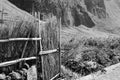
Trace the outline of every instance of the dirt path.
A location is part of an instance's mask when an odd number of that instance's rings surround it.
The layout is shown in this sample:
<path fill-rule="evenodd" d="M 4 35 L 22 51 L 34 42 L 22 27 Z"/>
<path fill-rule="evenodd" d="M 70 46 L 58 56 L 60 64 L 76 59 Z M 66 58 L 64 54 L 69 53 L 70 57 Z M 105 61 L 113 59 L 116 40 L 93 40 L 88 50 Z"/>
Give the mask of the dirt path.
<path fill-rule="evenodd" d="M 101 72 L 100 71 L 96 73 L 89 75 L 75 80 L 120 80 L 120 63 L 117 64 L 113 65 L 109 67 L 105 68 L 107 72 L 105 74 L 101 74 Z"/>

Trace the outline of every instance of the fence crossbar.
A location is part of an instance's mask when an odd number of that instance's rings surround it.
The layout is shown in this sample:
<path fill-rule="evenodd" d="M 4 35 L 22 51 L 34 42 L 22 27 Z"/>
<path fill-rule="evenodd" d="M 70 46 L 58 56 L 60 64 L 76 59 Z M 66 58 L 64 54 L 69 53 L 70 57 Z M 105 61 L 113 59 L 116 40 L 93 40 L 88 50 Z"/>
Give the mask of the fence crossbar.
<path fill-rule="evenodd" d="M 0 62 L 0 67 L 3 67 L 15 64 L 22 61 L 33 60 L 37 58 L 35 57 L 31 57 L 27 58 L 23 58 L 14 60 L 1 63 Z"/>
<path fill-rule="evenodd" d="M 44 55 L 53 53 L 59 51 L 57 49 L 53 49 L 53 50 L 44 51 L 40 51 L 39 55 Z"/>
<path fill-rule="evenodd" d="M 56 78 L 61 74 L 59 73 L 52 78 L 49 80 L 54 80 Z"/>
<path fill-rule="evenodd" d="M 22 41 L 31 40 L 35 40 L 33 41 L 37 40 L 41 40 L 41 38 L 11 38 L 7 39 L 1 39 L 0 42 L 4 42 L 17 41 Z"/>
<path fill-rule="evenodd" d="M 15 64 L 22 61 L 33 60 L 38 59 L 35 57 L 29 57 L 27 58 L 22 58 L 10 61 L 0 63 L 0 67 L 3 67 Z M 53 49 L 55 50 L 42 51 L 42 53 L 38 55 L 41 55 L 39 56 L 51 53 L 57 52 L 57 49 Z"/>

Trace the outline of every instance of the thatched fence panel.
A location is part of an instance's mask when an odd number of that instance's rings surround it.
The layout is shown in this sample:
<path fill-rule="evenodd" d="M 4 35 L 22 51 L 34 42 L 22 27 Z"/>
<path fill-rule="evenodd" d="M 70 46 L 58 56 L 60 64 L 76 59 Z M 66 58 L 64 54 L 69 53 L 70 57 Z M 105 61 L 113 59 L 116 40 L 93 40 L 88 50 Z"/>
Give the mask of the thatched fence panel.
<path fill-rule="evenodd" d="M 41 37 L 42 41 L 43 51 L 51 50 L 55 49 L 59 49 L 59 25 L 58 27 L 57 22 L 53 21 L 51 21 L 47 23 L 44 27 L 41 32 Z M 59 51 L 49 54 L 46 54 L 41 56 L 43 61 L 42 62 L 42 66 L 43 80 L 49 80 L 58 74 L 59 74 L 60 70 L 60 61 L 59 57 L 60 59 Z"/>
<path fill-rule="evenodd" d="M 56 22 L 54 21 L 55 22 L 51 21 L 46 24 L 45 25 L 42 29 L 41 33 L 42 43 L 43 47 L 43 51 L 45 51 L 59 48 L 59 28 Z"/>
<path fill-rule="evenodd" d="M 32 38 L 41 37 L 42 46 L 43 46 L 42 50 L 45 51 L 49 50 L 58 49 L 59 47 L 59 27 L 56 21 L 48 21 L 44 26 L 42 25 L 39 26 L 39 21 L 29 22 L 31 21 L 25 21 L 21 19 L 19 20 L 15 20 L 10 19 L 10 20 L 5 19 L 5 17 L 4 15 L 1 19 L 0 28 L 0 39 L 20 38 Z M 13 60 L 21 58 L 35 56 L 39 53 L 40 49 L 39 41 L 12 41 L 14 42 L 9 42 L 1 43 L 0 41 L 0 62 L 10 61 Z M 38 73 L 42 74 L 41 73 L 41 65 L 42 67 L 43 80 L 49 80 L 58 74 L 60 70 L 60 57 L 59 52 L 55 52 L 53 53 L 40 56 L 39 55 L 39 60 L 37 57 L 38 62 L 37 69 Z M 14 68 L 18 69 L 17 66 L 18 66 L 16 63 L 15 68 L 13 65 L 13 70 Z M 42 59 L 42 66 L 41 63 L 41 57 Z M 42 34 L 41 35 L 41 36 L 38 35 Z M 40 34 L 39 32 L 40 29 Z M 12 71 L 12 66 L 11 69 Z M 37 79 L 39 80 L 39 78 Z"/>
<path fill-rule="evenodd" d="M 11 38 L 34 38 L 38 37 L 39 33 L 38 35 L 38 22 L 31 22 L 27 21 L 29 22 L 22 20 L 18 20 L 6 19 L 4 15 L 2 19 L 0 19 L 3 22 L 1 23 L 0 24 L 0 40 L 9 40 Z M 3 62 L 13 60 L 18 59 L 22 57 L 31 57 L 36 55 L 35 50 L 36 50 L 35 47 L 36 49 L 35 41 L 29 40 L 31 41 L 23 40 L 18 40 L 14 41 L 13 39 L 13 41 L 0 42 L 0 62 Z M 25 53 L 23 53 L 23 50 L 25 50 Z M 25 46 L 26 43 L 26 48 Z"/>
<path fill-rule="evenodd" d="M 42 56 L 44 61 L 43 62 L 43 67 L 44 71 L 43 69 L 44 78 L 42 79 L 46 80 L 49 80 L 58 74 L 59 74 L 59 52 L 56 52 L 51 54 L 45 55 Z"/>

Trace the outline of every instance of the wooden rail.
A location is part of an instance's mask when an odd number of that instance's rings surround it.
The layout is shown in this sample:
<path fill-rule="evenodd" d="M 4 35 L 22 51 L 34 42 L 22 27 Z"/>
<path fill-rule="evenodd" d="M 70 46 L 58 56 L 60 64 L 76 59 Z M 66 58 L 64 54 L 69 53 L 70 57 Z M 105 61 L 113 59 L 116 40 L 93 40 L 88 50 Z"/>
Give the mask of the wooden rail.
<path fill-rule="evenodd" d="M 5 42 L 16 41 L 20 41 L 33 40 L 41 40 L 41 38 L 10 38 L 8 39 L 4 39 L 2 40 L 1 38 L 0 42 Z"/>
<path fill-rule="evenodd" d="M 50 54 L 58 51 L 56 50 L 58 49 L 52 49 L 54 50 L 42 51 L 38 54 L 41 55 L 43 55 Z"/>
<path fill-rule="evenodd" d="M 7 61 L 7 62 L 0 63 L 0 67 L 3 67 L 15 64 L 22 61 L 33 60 L 37 58 L 35 57 L 30 57 L 28 58 L 23 58 L 11 61 Z"/>
<path fill-rule="evenodd" d="M 22 61 L 33 60 L 38 58 L 35 57 L 31 57 L 27 58 L 23 58 L 14 60 L 1 63 L 0 62 L 0 67 L 3 67 L 15 64 Z M 41 52 L 39 55 L 43 55 L 52 53 L 57 52 L 57 49 L 53 49 L 55 50 L 42 51 Z"/>
<path fill-rule="evenodd" d="M 61 74 L 59 73 L 52 78 L 49 80 L 54 80 L 56 78 Z"/>

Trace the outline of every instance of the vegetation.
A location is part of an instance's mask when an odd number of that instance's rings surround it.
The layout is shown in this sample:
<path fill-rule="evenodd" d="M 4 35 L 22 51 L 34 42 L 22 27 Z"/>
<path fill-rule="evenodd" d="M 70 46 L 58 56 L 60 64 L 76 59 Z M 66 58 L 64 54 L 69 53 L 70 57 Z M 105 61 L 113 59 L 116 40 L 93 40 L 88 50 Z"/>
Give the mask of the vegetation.
<path fill-rule="evenodd" d="M 100 38 L 89 38 L 83 39 L 83 40 L 79 42 L 79 46 L 77 45 L 76 49 L 75 47 L 71 53 L 71 50 L 67 50 L 68 54 L 66 54 L 64 53 L 62 57 L 64 59 L 62 60 L 65 60 L 61 63 L 65 66 L 74 72 L 75 72 L 82 75 L 83 76 L 87 75 L 93 72 L 95 72 L 99 70 L 103 70 L 104 72 L 103 68 L 117 63 L 120 62 L 120 38 L 112 37 L 108 37 L 110 38 L 104 38 L 106 39 Z M 77 47 L 82 47 L 81 46 L 83 47 L 80 52 L 76 52 L 77 48 L 80 49 Z M 94 68 L 91 67 L 94 66 L 96 65 L 96 67 Z M 77 58 L 76 60 L 76 56 L 78 57 L 79 56 L 78 60 Z M 64 62 L 65 61 L 66 59 L 66 62 Z M 89 62 L 90 64 L 87 63 Z M 88 67 L 89 64 L 89 69 Z M 94 63 L 96 64 L 93 64 Z"/>
<path fill-rule="evenodd" d="M 47 15 L 47 14 L 51 13 L 59 19 L 60 17 L 61 19 L 62 25 L 67 27 L 70 26 L 78 26 L 82 24 L 88 27 L 93 27 L 95 24 L 94 23 L 88 14 L 83 6 L 84 4 L 82 1 L 78 0 L 73 0 L 75 1 L 71 0 L 40 0 L 39 3 L 40 1 L 40 5 L 38 5 L 35 7 L 41 6 L 37 9 L 39 9 L 41 13 L 43 13 Z"/>
<path fill-rule="evenodd" d="M 33 38 L 38 36 L 37 29 L 35 26 L 35 24 L 28 22 L 20 21 L 18 22 L 12 22 L 8 23 L 10 22 L 6 23 L 8 22 L 4 23 L 8 26 L 3 25 L 3 28 L 0 29 L 0 39 L 4 39 L 15 38 L 27 38 L 25 37 L 29 38 Z M 10 42 L 4 43 L 0 43 L 1 48 L 0 49 L 0 54 L 1 52 L 0 56 L 0 60 L 8 61 L 7 60 L 7 59 L 12 60 L 8 58 L 11 58 L 16 59 L 20 57 L 21 57 L 21 55 L 23 51 L 23 49 L 26 43 L 26 41 L 17 41 L 15 42 Z M 23 56 L 25 57 L 26 55 L 26 58 L 29 54 L 29 56 L 32 55 L 34 49 L 35 43 L 34 41 L 28 41 L 27 48 L 26 46 L 26 51 L 27 53 Z M 0 62 L 4 62 L 2 61 L 0 61 Z M 30 45 L 32 46 L 29 46 Z M 5 59 L 2 59 L 3 58 Z"/>
<path fill-rule="evenodd" d="M 17 59 L 24 57 L 27 57 L 36 56 L 36 46 L 35 41 L 12 41 L 10 42 L 0 43 L 0 63 L 3 62 L 9 61 Z M 36 27 L 36 23 L 28 22 L 21 20 L 17 21 L 15 21 L 13 22 L 7 21 L 3 24 L 1 25 L 0 32 L 0 39 L 18 38 L 33 38 L 38 37 L 38 31 L 37 33 L 38 28 L 37 30 L 38 27 Z M 1 67 L 0 69 L 0 73 L 4 72 L 4 73 L 8 74 L 9 73 L 13 70 L 19 69 L 23 67 L 22 65 L 20 66 L 19 64 L 15 64 L 15 65 L 5 67 Z M 30 65 L 34 64 L 33 63 L 32 61 L 32 64 L 31 63 L 30 61 L 29 64 Z M 25 50 L 25 54 L 24 52 Z"/>

